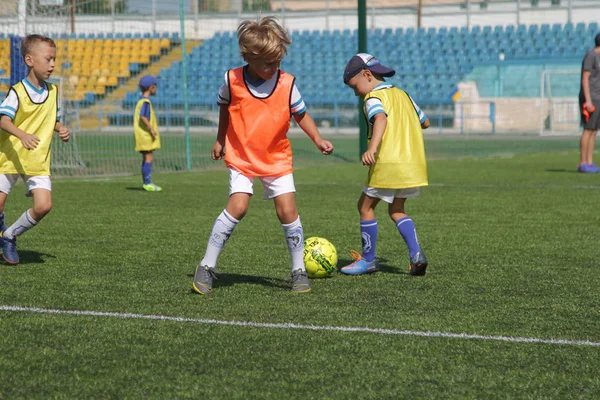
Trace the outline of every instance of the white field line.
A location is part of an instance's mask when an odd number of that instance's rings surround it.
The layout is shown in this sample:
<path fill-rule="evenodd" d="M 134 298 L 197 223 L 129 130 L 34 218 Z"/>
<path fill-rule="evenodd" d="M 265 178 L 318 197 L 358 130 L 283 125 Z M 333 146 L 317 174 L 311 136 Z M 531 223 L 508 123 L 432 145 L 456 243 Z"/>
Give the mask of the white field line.
<path fill-rule="evenodd" d="M 397 335 L 423 337 L 461 339 L 496 341 L 515 343 L 533 343 L 557 345 L 585 346 L 600 347 L 600 342 L 584 340 L 554 339 L 549 339 L 529 337 L 518 337 L 441 332 L 429 331 L 416 331 L 397 329 L 316 325 L 310 325 L 290 323 L 264 323 L 245 321 L 232 321 L 179 317 L 174 316 L 92 311 L 80 310 L 68 310 L 2 305 L 0 311 L 68 315 L 91 317 L 106 317 L 126 319 L 134 319 L 166 321 L 214 325 L 275 329 L 290 329 L 320 331 L 352 332 L 387 335 Z"/>

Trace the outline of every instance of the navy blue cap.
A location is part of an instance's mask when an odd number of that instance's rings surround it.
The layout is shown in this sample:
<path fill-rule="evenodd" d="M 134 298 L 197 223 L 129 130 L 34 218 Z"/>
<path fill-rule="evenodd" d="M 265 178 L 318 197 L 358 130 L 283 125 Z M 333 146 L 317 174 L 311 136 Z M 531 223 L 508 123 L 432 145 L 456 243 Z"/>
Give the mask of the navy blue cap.
<path fill-rule="evenodd" d="M 380 61 L 370 54 L 364 53 L 358 53 L 350 59 L 345 68 L 343 79 L 345 84 L 362 70 L 367 69 L 385 77 L 390 77 L 395 75 L 395 70 L 381 64 Z"/>
<path fill-rule="evenodd" d="M 139 84 L 140 87 L 145 89 L 148 88 L 153 85 L 158 85 L 159 81 L 158 78 L 155 77 L 151 75 L 145 75 L 140 79 Z"/>

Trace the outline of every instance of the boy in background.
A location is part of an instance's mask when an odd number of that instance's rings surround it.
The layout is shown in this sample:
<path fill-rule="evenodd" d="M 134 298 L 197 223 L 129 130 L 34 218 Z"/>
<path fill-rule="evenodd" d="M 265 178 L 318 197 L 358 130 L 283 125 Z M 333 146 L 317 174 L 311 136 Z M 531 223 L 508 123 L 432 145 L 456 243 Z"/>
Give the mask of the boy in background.
<path fill-rule="evenodd" d="M 18 264 L 20 260 L 16 247 L 16 238 L 39 223 L 52 209 L 50 170 L 51 142 L 55 131 L 64 143 L 70 139 L 70 130 L 60 122 L 61 112 L 57 86 L 47 82 L 55 68 L 56 52 L 56 45 L 52 39 L 41 35 L 29 35 L 21 42 L 21 53 L 29 71 L 26 78 L 11 87 L 7 96 L 0 106 L 0 228 L 1 232 L 0 243 L 2 247 L 4 260 L 10 264 Z M 8 228 L 4 223 L 4 208 L 7 197 L 20 176 L 26 185 L 26 196 L 33 197 L 33 207 L 27 210 Z"/>
<path fill-rule="evenodd" d="M 355 275 L 374 272 L 379 268 L 376 250 L 378 231 L 378 223 L 375 213 L 375 208 L 381 200 L 388 203 L 388 212 L 409 249 L 409 270 L 411 275 L 425 275 L 428 263 L 418 241 L 415 227 L 412 220 L 405 212 L 406 199 L 418 196 L 422 186 L 428 185 L 422 128 L 429 128 L 429 120 L 408 94 L 386 82 L 384 78 L 393 76 L 396 71 L 383 65 L 371 54 L 361 53 L 350 58 L 344 72 L 344 83 L 354 90 L 355 95 L 364 99 L 364 116 L 368 123 L 368 148 L 362 156 L 362 163 L 369 166 L 368 179 L 358 202 L 363 253 L 352 252 L 356 262 L 341 268 L 341 273 Z"/>
<path fill-rule="evenodd" d="M 292 262 L 291 290 L 296 293 L 305 293 L 311 290 L 303 259 L 304 245 L 303 229 L 295 203 L 295 188 L 292 171 L 292 150 L 287 134 L 292 116 L 323 154 L 330 154 L 333 150 L 332 143 L 322 139 L 314 121 L 307 111 L 293 76 L 279 69 L 282 60 L 287 52 L 286 47 L 292 43 L 286 31 L 271 17 L 265 17 L 258 22 L 244 21 L 239 25 L 237 33 L 241 55 L 248 65 L 225 72 L 225 81 L 219 91 L 218 102 L 220 109 L 218 135 L 210 156 L 217 161 L 224 157 L 229 171 L 229 198 L 227 206 L 215 221 L 204 257 L 196 269 L 192 288 L 199 294 L 207 295 L 212 293 L 213 280 L 217 274 L 215 267 L 219 255 L 234 229 L 247 212 L 255 178 L 259 179 L 263 185 L 265 199 L 273 199 L 278 218 L 282 226 Z"/>
<path fill-rule="evenodd" d="M 144 75 L 139 82 L 139 87 L 141 92 L 141 96 L 136 105 L 133 121 L 134 126 L 135 146 L 135 150 L 142 154 L 142 162 L 141 171 L 143 179 L 143 189 L 149 192 L 159 192 L 163 189 L 152 182 L 152 172 L 153 152 L 161 147 L 161 143 L 156 115 L 149 97 L 155 95 L 157 91 L 158 79 L 150 75 Z"/>

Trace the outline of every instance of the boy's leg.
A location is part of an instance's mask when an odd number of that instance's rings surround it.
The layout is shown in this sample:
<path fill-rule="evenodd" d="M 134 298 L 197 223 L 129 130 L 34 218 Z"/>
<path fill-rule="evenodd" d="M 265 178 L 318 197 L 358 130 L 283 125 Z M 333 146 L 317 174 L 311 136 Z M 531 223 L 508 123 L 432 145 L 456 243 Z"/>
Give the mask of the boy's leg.
<path fill-rule="evenodd" d="M 2 232 L 8 228 L 5 224 L 5 218 L 4 209 L 7 197 L 6 193 L 0 191 L 0 232 Z"/>
<path fill-rule="evenodd" d="M 311 288 L 304 264 L 304 236 L 302 223 L 299 217 L 295 201 L 295 186 L 292 173 L 284 176 L 276 178 L 265 178 L 261 179 L 265 192 L 265 197 L 273 199 L 277 215 L 283 229 L 284 235 L 290 256 L 291 260 L 292 280 L 292 291 L 298 293 L 305 293 L 310 292 Z"/>
<path fill-rule="evenodd" d="M 346 274 L 355 275 L 374 272 L 378 270 L 378 261 L 376 257 L 376 249 L 378 234 L 378 222 L 376 218 L 375 209 L 381 199 L 367 195 L 366 193 L 362 193 L 358 203 L 358 209 L 360 216 L 360 224 L 362 248 L 362 254 L 359 255 L 355 252 L 352 253 L 356 260 L 352 263 L 341 268 L 341 272 Z"/>
<path fill-rule="evenodd" d="M 226 243 L 237 225 L 245 215 L 248 209 L 249 204 L 249 200 L 253 192 L 253 179 L 245 176 L 234 170 L 230 170 L 230 197 L 226 208 L 217 218 L 213 226 L 204 257 L 200 263 L 196 268 L 193 284 L 193 288 L 197 293 L 207 295 L 212 294 L 212 285 L 217 273 L 215 267 L 219 256 Z"/>
<path fill-rule="evenodd" d="M 162 188 L 152 183 L 152 173 L 153 151 L 143 151 L 142 154 L 143 159 L 141 169 L 143 180 L 143 188 L 147 191 L 154 192 L 163 190 Z"/>
<path fill-rule="evenodd" d="M 410 217 L 404 212 L 404 207 L 406 198 L 395 198 L 393 203 L 389 204 L 389 215 L 395 223 L 399 232 L 406 244 L 409 252 L 410 262 L 410 275 L 425 275 L 426 270 L 428 263 L 423 252 L 420 247 L 414 223 Z"/>
<path fill-rule="evenodd" d="M 295 203 L 295 193 L 286 193 L 274 198 L 274 203 L 277 215 L 283 229 L 285 238 L 292 261 L 292 273 L 296 270 L 305 270 L 303 257 L 304 247 L 304 238 L 303 229 Z"/>
<path fill-rule="evenodd" d="M 230 197 L 228 205 L 216 219 L 211 232 L 205 255 L 201 261 L 200 265 L 212 268 L 216 266 L 217 260 L 221 252 L 233 231 L 246 212 L 242 213 L 230 212 L 241 207 L 247 209 L 249 202 L 249 195 L 245 193 L 236 193 Z M 235 214 L 238 218 L 234 217 Z"/>
<path fill-rule="evenodd" d="M 49 176 L 40 176 L 36 177 L 29 177 L 26 181 L 28 193 L 33 196 L 33 207 L 27 210 L 9 227 L 2 233 L 3 241 L 3 257 L 5 261 L 11 264 L 19 264 L 19 257 L 16 248 L 16 237 L 24 233 L 35 226 L 50 212 L 52 208 L 51 185 Z"/>

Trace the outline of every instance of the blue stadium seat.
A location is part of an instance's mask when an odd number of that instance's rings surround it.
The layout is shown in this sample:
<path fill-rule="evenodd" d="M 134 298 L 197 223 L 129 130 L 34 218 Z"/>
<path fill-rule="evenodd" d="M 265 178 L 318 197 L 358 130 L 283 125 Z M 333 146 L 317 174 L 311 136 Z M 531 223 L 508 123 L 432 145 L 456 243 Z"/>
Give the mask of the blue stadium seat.
<path fill-rule="evenodd" d="M 574 31 L 574 28 L 573 23 L 569 22 L 565 24 L 563 30 L 565 32 L 570 32 Z"/>
<path fill-rule="evenodd" d="M 538 35 L 539 31 L 538 29 L 538 25 L 530 25 L 528 29 L 528 32 L 529 36 L 533 37 L 537 35 Z"/>

